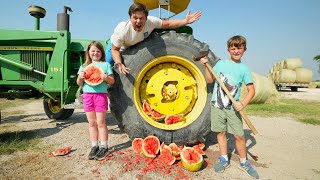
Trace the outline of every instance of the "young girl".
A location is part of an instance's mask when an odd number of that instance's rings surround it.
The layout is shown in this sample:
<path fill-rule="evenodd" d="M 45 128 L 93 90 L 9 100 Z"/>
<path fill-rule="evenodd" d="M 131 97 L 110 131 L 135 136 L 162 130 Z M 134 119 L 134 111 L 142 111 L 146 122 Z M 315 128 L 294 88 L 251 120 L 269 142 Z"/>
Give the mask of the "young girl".
<path fill-rule="evenodd" d="M 108 152 L 108 130 L 106 124 L 106 113 L 108 109 L 108 99 L 107 92 L 108 84 L 114 84 L 114 79 L 111 66 L 105 59 L 105 53 L 102 44 L 96 41 L 92 41 L 89 45 L 86 51 L 86 59 L 84 64 L 80 66 L 78 73 L 77 83 L 79 86 L 83 86 L 83 95 L 82 95 L 84 110 L 89 123 L 89 131 L 92 147 L 88 157 L 89 160 L 93 159 L 100 160 L 104 159 Z M 92 86 L 88 84 L 84 81 L 85 75 L 83 69 L 90 64 L 93 64 L 101 68 L 105 72 L 101 76 L 103 82 L 96 86 Z M 98 145 L 98 138 L 100 138 L 100 148 Z"/>

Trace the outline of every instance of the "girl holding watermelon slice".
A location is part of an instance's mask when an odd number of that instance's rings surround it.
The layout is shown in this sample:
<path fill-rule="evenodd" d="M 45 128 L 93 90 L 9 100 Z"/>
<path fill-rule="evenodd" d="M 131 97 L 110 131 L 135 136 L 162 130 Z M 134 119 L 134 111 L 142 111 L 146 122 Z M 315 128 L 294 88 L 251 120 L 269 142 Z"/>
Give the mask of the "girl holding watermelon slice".
<path fill-rule="evenodd" d="M 106 113 L 108 109 L 108 100 L 107 91 L 108 85 L 114 84 L 113 72 L 110 64 L 106 62 L 104 49 L 102 44 L 96 41 L 92 41 L 87 48 L 86 53 L 86 59 L 84 64 L 80 66 L 78 73 L 77 84 L 83 88 L 83 95 L 82 95 L 84 110 L 86 112 L 86 116 L 89 123 L 89 128 L 90 140 L 92 145 L 91 150 L 88 156 L 89 161 L 93 159 L 99 160 L 103 160 L 108 152 L 108 129 L 106 123 Z M 100 139 L 100 147 L 98 144 L 98 139 Z"/>

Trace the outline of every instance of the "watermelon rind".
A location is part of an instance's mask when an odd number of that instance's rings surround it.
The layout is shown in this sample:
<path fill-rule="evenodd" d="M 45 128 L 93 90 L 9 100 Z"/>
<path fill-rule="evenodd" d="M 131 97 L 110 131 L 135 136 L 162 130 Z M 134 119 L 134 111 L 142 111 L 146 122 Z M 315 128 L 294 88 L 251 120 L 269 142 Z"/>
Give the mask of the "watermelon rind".
<path fill-rule="evenodd" d="M 166 165 L 173 165 L 175 163 L 176 159 L 176 157 L 175 157 L 171 154 L 170 150 L 165 149 L 165 150 L 161 152 L 159 156 L 157 158 L 158 161 Z"/>
<path fill-rule="evenodd" d="M 141 150 L 141 154 L 146 157 L 151 158 L 155 158 L 158 153 L 159 153 L 160 149 L 160 143 L 159 139 L 156 136 L 150 135 L 143 140 Z"/>
<path fill-rule="evenodd" d="M 166 116 L 160 113 L 155 110 L 153 110 L 151 115 L 154 120 L 158 122 L 163 121 L 166 117 Z"/>
<path fill-rule="evenodd" d="M 198 171 L 201 168 L 204 161 L 202 155 L 200 154 L 192 148 L 190 147 L 187 147 L 183 148 L 181 153 L 180 154 L 182 165 L 188 170 L 192 172 Z M 191 162 L 191 160 L 187 158 L 193 157 L 191 158 L 197 157 L 197 162 Z M 193 154 L 192 156 L 190 155 L 191 153 Z M 196 159 L 191 159 L 194 160 Z"/>
<path fill-rule="evenodd" d="M 132 142 L 132 147 L 133 151 L 139 154 L 141 153 L 141 149 L 143 140 L 142 138 L 135 138 Z"/>
<path fill-rule="evenodd" d="M 148 115 L 152 115 L 153 110 L 149 103 L 147 102 L 149 101 L 143 100 L 143 105 L 142 105 L 144 112 Z"/>
<path fill-rule="evenodd" d="M 172 152 L 172 155 L 176 156 L 180 156 L 180 150 L 178 146 L 174 143 L 170 143 L 169 146 Z"/>

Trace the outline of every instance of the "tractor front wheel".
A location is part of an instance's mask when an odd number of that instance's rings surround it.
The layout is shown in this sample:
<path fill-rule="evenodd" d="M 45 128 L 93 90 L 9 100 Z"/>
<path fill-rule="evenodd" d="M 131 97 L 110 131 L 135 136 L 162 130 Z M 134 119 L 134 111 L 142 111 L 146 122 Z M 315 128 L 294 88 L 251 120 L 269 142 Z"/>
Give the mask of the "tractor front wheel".
<path fill-rule="evenodd" d="M 54 100 L 49 98 L 45 98 L 43 101 L 44 110 L 47 116 L 51 119 L 63 120 L 67 119 L 73 114 L 74 110 L 75 109 L 67 109 L 61 108 L 60 101 L 61 100 Z"/>
<path fill-rule="evenodd" d="M 192 35 L 182 34 L 171 31 L 158 34 L 156 33 L 151 34 L 147 39 L 140 43 L 125 50 L 122 54 L 125 65 L 131 69 L 130 74 L 124 75 L 115 73 L 116 82 L 118 83 L 110 95 L 113 113 L 119 122 L 123 123 L 125 131 L 131 139 L 138 137 L 145 137 L 151 134 L 156 135 L 162 142 L 169 143 L 173 142 L 177 144 L 194 144 L 200 142 L 204 142 L 207 135 L 210 131 L 210 116 L 212 88 L 207 86 L 204 68 L 200 63 L 192 61 L 192 56 L 202 51 L 209 49 L 207 45 L 196 40 Z M 166 117 L 173 115 L 183 114 L 184 120 L 170 125 L 162 120 L 157 120 L 152 116 L 143 111 L 143 102 L 148 102 L 150 106 L 156 113 Z M 210 51 L 208 58 L 210 64 L 214 65 L 219 59 Z M 117 101 L 115 105 L 113 100 Z"/>

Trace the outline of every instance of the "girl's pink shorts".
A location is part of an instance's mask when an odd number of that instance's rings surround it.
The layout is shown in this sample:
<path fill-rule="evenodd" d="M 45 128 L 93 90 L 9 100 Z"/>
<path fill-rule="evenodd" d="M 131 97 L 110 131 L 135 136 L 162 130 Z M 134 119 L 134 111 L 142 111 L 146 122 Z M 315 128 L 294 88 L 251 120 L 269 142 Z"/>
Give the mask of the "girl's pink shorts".
<path fill-rule="evenodd" d="M 108 109 L 108 97 L 106 93 L 86 93 L 82 94 L 82 97 L 84 109 L 85 112 L 93 112 L 91 111 L 100 112 L 106 112 Z"/>

